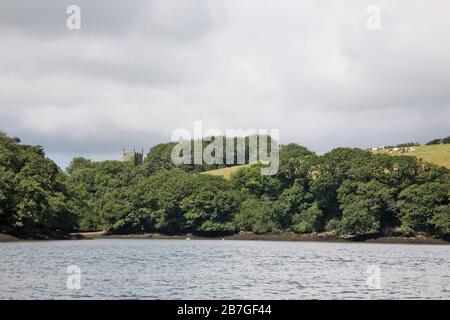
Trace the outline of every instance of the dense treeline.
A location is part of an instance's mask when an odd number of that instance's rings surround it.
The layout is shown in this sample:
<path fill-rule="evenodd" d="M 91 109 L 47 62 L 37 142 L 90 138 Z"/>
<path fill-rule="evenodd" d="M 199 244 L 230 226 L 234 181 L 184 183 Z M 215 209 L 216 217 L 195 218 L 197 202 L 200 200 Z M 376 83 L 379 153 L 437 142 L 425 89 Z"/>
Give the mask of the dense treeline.
<path fill-rule="evenodd" d="M 22 145 L 19 140 L 2 134 L 0 138 L 0 225 L 17 230 L 43 227 L 61 230 L 97 230 L 104 229 L 119 233 L 144 232 L 159 232 L 169 234 L 192 233 L 202 235 L 223 235 L 243 231 L 260 233 L 290 230 L 298 233 L 331 232 L 338 234 L 362 235 L 381 234 L 394 229 L 410 235 L 420 232 L 442 236 L 450 235 L 450 209 L 449 205 L 450 171 L 406 156 L 393 157 L 357 149 L 339 148 L 320 156 L 301 146 L 294 144 L 282 146 L 280 153 L 280 168 L 275 176 L 261 176 L 260 165 L 248 166 L 236 172 L 228 182 L 222 178 L 198 173 L 210 168 L 205 165 L 195 167 L 185 166 L 175 167 L 169 159 L 173 144 L 160 144 L 151 150 L 142 166 L 135 166 L 133 162 L 109 161 L 95 162 L 82 158 L 75 158 L 64 173 L 50 160 L 45 158 L 42 148 Z"/>
<path fill-rule="evenodd" d="M 70 231 L 78 222 L 79 218 L 75 213 L 73 206 L 73 197 L 68 189 L 67 176 L 59 169 L 55 163 L 45 157 L 42 147 L 21 145 L 19 138 L 10 138 L 0 132 L 0 226 L 14 230 L 32 230 L 43 228 L 64 231 Z"/>
<path fill-rule="evenodd" d="M 447 137 L 434 139 L 430 141 L 425 144 L 426 146 L 431 145 L 446 144 L 450 144 L 450 136 Z M 417 142 L 408 142 L 404 143 L 401 143 L 394 146 L 394 145 L 385 146 L 385 148 L 392 148 L 396 147 L 401 148 L 410 147 L 414 147 L 421 146 L 421 144 Z"/>
<path fill-rule="evenodd" d="M 426 145 L 430 145 L 445 144 L 450 144 L 450 136 L 449 136 L 445 138 L 442 138 L 434 139 L 426 143 Z"/>

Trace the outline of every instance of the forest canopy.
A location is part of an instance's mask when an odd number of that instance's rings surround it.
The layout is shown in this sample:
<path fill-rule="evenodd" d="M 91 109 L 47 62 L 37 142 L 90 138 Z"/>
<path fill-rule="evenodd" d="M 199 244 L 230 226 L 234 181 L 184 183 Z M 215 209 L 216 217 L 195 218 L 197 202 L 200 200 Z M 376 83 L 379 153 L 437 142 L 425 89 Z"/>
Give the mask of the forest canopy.
<path fill-rule="evenodd" d="M 61 231 L 106 230 L 117 233 L 157 232 L 167 234 L 181 234 L 190 233 L 207 236 L 226 235 L 242 231 L 258 233 L 289 231 L 300 233 L 327 232 L 339 235 L 371 235 L 384 234 L 394 229 L 406 235 L 422 233 L 446 237 L 450 235 L 450 211 L 449 207 L 450 171 L 408 156 L 390 156 L 353 148 L 338 148 L 319 156 L 301 145 L 291 144 L 281 146 L 279 169 L 277 175 L 265 176 L 260 174 L 260 165 L 245 166 L 229 179 L 199 173 L 214 168 L 206 165 L 190 166 L 174 166 L 170 161 L 171 143 L 157 145 L 150 150 L 143 165 L 138 166 L 132 161 L 108 161 L 96 162 L 80 157 L 74 158 L 66 170 L 62 170 L 46 156 L 42 147 L 21 144 L 19 139 L 0 133 L 0 225 L 3 229 L 18 232 L 46 229 Z"/>

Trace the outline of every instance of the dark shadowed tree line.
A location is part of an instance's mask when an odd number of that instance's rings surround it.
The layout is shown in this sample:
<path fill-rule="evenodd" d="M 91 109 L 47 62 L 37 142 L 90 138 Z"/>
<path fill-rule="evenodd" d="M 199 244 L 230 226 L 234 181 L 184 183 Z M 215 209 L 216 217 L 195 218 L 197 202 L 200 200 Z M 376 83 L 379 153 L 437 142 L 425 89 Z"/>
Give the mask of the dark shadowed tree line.
<path fill-rule="evenodd" d="M 444 138 L 440 138 L 434 139 L 426 143 L 426 145 L 430 145 L 445 144 L 450 144 L 450 136 Z"/>
<path fill-rule="evenodd" d="M 105 229 L 115 233 L 159 232 L 167 234 L 191 233 L 209 236 L 230 234 L 242 231 L 258 233 L 289 231 L 300 233 L 326 232 L 348 235 L 384 234 L 394 230 L 403 234 L 412 235 L 419 232 L 442 236 L 450 236 L 450 217 L 449 202 L 450 170 L 420 161 L 413 157 L 376 154 L 359 149 L 337 148 L 323 155 L 318 155 L 304 147 L 295 144 L 283 145 L 280 151 L 280 165 L 277 175 L 261 176 L 260 165 L 247 166 L 235 173 L 230 181 L 199 172 L 226 165 L 173 165 L 170 156 L 174 143 L 160 144 L 151 149 L 142 166 L 135 166 L 134 162 L 110 161 L 96 162 L 82 158 L 74 158 L 66 171 L 60 170 L 55 163 L 46 158 L 42 148 L 20 144 L 19 140 L 0 133 L 0 226 L 12 230 L 30 230 L 41 228 L 64 231 Z"/>

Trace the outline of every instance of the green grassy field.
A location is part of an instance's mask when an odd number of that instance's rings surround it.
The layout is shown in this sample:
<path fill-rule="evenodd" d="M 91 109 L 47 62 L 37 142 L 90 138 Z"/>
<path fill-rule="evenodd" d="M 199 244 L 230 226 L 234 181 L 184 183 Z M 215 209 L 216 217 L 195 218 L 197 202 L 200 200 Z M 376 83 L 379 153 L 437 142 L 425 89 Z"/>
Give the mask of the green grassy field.
<path fill-rule="evenodd" d="M 416 147 L 416 151 L 407 153 L 399 154 L 394 154 L 394 156 L 399 155 L 414 156 L 423 160 L 424 161 L 445 167 L 450 169 L 450 144 L 441 144 L 439 145 L 420 146 Z"/>
<path fill-rule="evenodd" d="M 243 165 L 238 165 L 231 167 L 224 168 L 203 172 L 200 174 L 206 174 L 210 175 L 223 176 L 226 180 L 230 180 L 233 173 L 245 167 L 250 166 L 250 164 L 245 164 Z"/>

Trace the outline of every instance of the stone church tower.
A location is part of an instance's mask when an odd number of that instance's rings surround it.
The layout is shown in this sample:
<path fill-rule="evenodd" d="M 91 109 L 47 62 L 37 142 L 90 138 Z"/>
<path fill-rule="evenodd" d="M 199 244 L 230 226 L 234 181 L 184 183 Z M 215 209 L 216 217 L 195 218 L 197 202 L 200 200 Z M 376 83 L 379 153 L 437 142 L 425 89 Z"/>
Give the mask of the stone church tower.
<path fill-rule="evenodd" d="M 141 152 L 136 152 L 134 148 L 132 152 L 125 151 L 127 150 L 124 147 L 123 149 L 123 161 L 133 161 L 136 166 L 138 165 L 142 165 L 143 164 L 144 156 L 144 151 L 142 147 Z"/>

